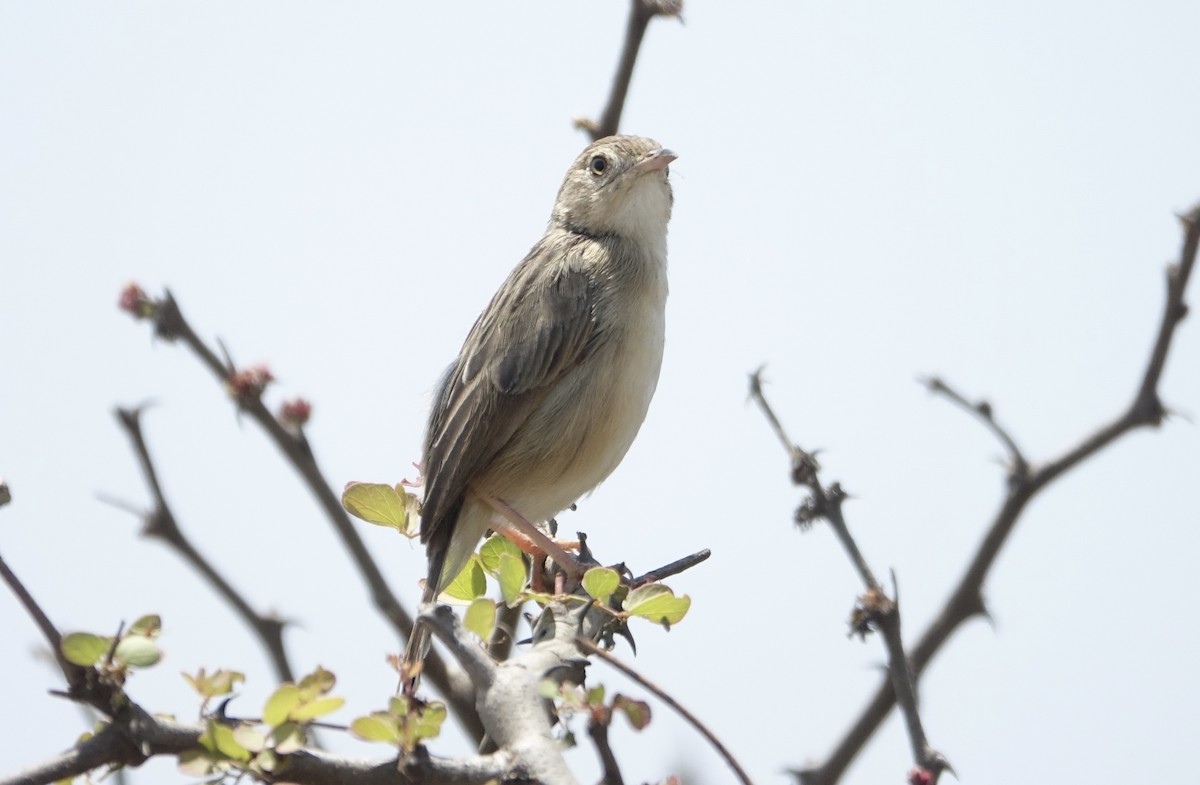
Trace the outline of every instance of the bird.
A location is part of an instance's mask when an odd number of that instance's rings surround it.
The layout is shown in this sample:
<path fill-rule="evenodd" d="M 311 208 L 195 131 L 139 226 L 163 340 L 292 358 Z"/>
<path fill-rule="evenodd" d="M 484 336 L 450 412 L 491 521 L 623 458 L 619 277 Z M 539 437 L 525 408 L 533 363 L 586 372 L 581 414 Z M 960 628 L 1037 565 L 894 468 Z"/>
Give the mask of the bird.
<path fill-rule="evenodd" d="M 600 485 L 621 462 L 640 429 L 657 386 L 663 356 L 667 294 L 667 227 L 674 205 L 669 166 L 678 156 L 648 137 L 617 135 L 595 140 L 575 158 L 562 181 L 545 233 L 506 278 L 475 323 L 435 392 L 425 436 L 422 465 L 424 488 L 419 533 L 429 561 L 422 604 L 431 604 L 466 565 L 487 530 L 517 529 L 532 537 L 530 526 L 546 522 Z M 429 633 L 418 622 L 410 636 L 402 671 L 413 686 L 429 644 Z"/>

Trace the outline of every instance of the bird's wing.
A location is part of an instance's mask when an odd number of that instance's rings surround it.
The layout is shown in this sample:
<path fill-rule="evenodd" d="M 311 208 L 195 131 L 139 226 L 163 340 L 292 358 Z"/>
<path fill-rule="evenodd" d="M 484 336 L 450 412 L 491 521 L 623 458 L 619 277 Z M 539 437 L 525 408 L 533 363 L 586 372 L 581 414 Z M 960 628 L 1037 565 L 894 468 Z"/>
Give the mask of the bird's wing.
<path fill-rule="evenodd" d="M 475 324 L 456 363 L 449 370 L 437 394 L 429 424 L 424 459 L 424 474 L 427 482 L 421 528 L 421 541 L 429 543 L 431 559 L 444 549 L 466 494 L 468 482 L 483 472 L 530 416 L 557 380 L 588 357 L 603 339 L 603 331 L 595 318 L 597 283 L 582 264 L 584 248 L 576 242 L 568 250 L 544 240 L 517 267 Z"/>

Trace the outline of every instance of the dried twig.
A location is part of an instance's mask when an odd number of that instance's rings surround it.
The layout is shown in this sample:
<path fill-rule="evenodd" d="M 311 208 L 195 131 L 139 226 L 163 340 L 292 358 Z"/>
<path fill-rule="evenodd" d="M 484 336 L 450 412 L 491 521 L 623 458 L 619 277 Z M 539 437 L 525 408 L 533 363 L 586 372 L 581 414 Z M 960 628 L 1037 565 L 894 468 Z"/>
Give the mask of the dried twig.
<path fill-rule="evenodd" d="M 619 129 L 622 114 L 641 44 L 650 21 L 656 16 L 677 16 L 682 12 L 683 0 L 631 0 L 630 10 L 622 52 L 612 84 L 608 101 L 598 121 L 576 117 L 575 125 L 587 132 L 593 140 L 616 134 Z"/>
<path fill-rule="evenodd" d="M 917 679 L 934 656 L 961 624 L 972 617 L 987 613 L 981 592 L 983 582 L 1029 501 L 1056 479 L 1136 428 L 1159 426 L 1167 412 L 1159 397 L 1158 388 L 1175 331 L 1187 312 L 1184 294 L 1194 267 L 1200 239 L 1200 204 L 1181 217 L 1184 233 L 1179 261 L 1168 268 L 1166 299 L 1153 346 L 1133 400 L 1125 411 L 1055 459 L 1043 465 L 1023 478 L 1011 474 L 1008 492 L 964 574 L 937 616 L 910 651 L 910 664 Z M 804 785 L 830 785 L 836 783 L 886 717 L 896 700 L 892 684 L 884 681 L 830 755 L 822 764 L 793 772 Z"/>
<path fill-rule="evenodd" d="M 792 480 L 807 489 L 810 495 L 797 512 L 798 523 L 807 524 L 819 518 L 825 519 L 833 529 L 865 586 L 865 592 L 859 599 L 851 619 L 852 632 L 865 636 L 869 631 L 878 630 L 884 641 L 887 654 L 889 680 L 905 720 L 916 768 L 925 772 L 929 783 L 936 783 L 942 772 L 949 768 L 944 757 L 929 744 L 920 716 L 916 682 L 902 639 L 898 589 L 889 597 L 875 576 L 849 530 L 841 507 L 847 495 L 836 482 L 825 488 L 820 481 L 815 457 L 789 440 L 781 423 L 769 404 L 762 389 L 761 370 L 751 376 L 750 393 L 787 449 L 792 461 Z M 891 580 L 896 585 L 894 573 Z"/>
<path fill-rule="evenodd" d="M 694 715 L 680 704 L 669 694 L 589 639 L 580 636 L 575 643 L 584 653 L 598 657 L 655 695 L 674 710 L 698 731 L 709 742 L 735 773 L 742 785 L 753 785 L 747 774 L 723 743 Z"/>
<path fill-rule="evenodd" d="M 603 775 L 599 785 L 625 785 L 620 769 L 619 764 L 610 745 L 608 734 L 609 727 L 608 723 L 593 720 L 588 723 L 588 733 L 594 744 L 601 763 Z"/>
<path fill-rule="evenodd" d="M 147 312 L 154 321 L 156 335 L 171 341 L 182 341 L 231 393 L 240 410 L 259 425 L 301 477 L 341 539 L 367 586 L 376 607 L 404 641 L 412 629 L 413 619 L 398 601 L 334 491 L 324 477 L 303 434 L 286 426 L 272 415 L 261 400 L 261 387 L 256 390 L 235 387 L 235 382 L 247 372 L 239 374 L 230 362 L 221 360 L 198 336 L 184 317 L 172 294 L 168 291 L 161 300 L 151 302 Z M 467 683 L 459 672 L 450 670 L 443 659 L 434 652 L 425 660 L 423 674 L 454 707 L 456 715 L 470 734 L 477 739 L 483 738 L 483 730 Z"/>
<path fill-rule="evenodd" d="M 142 535 L 162 540 L 202 575 L 214 590 L 229 604 L 258 637 L 267 653 L 280 681 L 295 681 L 283 642 L 284 622 L 273 615 L 263 615 L 254 610 L 240 592 L 236 590 L 196 548 L 183 532 L 166 500 L 142 431 L 140 419 L 143 408 L 132 409 L 117 408 L 116 412 L 117 420 L 129 437 L 142 469 L 154 501 L 154 509 L 141 515 L 144 521 Z"/>

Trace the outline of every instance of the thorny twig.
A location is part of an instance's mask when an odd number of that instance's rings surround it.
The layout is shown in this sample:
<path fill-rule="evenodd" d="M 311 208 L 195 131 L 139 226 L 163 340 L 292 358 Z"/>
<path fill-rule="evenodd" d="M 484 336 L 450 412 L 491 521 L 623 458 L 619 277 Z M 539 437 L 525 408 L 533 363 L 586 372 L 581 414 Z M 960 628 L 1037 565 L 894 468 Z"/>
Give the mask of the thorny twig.
<path fill-rule="evenodd" d="M 589 639 L 579 636 L 576 640 L 577 647 L 586 654 L 598 657 L 654 694 L 674 710 L 698 731 L 709 742 L 735 773 L 742 785 L 753 785 L 748 775 L 731 753 L 706 725 L 679 703 L 669 694 Z"/>
<path fill-rule="evenodd" d="M 949 768 L 945 758 L 929 744 L 920 716 L 916 682 L 902 640 L 898 590 L 890 598 L 875 576 L 848 528 L 841 508 L 846 495 L 837 482 L 825 488 L 818 477 L 819 468 L 814 457 L 790 440 L 762 392 L 761 369 L 751 376 L 750 393 L 781 440 L 787 445 L 792 462 L 793 481 L 807 488 L 811 496 L 797 512 L 797 521 L 805 525 L 821 517 L 829 523 L 864 583 L 865 591 L 858 601 L 851 621 L 852 632 L 864 636 L 871 630 L 879 630 L 887 650 L 889 680 L 902 711 L 911 744 L 915 766 L 928 774 L 928 782 L 936 783 L 942 772 Z"/>
<path fill-rule="evenodd" d="M 918 679 L 933 657 L 960 626 L 971 617 L 987 614 L 981 586 L 1029 501 L 1055 480 L 1136 428 L 1160 426 L 1167 412 L 1157 391 L 1175 333 L 1188 310 L 1184 297 L 1200 245 L 1200 203 L 1180 217 L 1184 236 L 1178 261 L 1167 268 L 1165 302 L 1150 355 L 1131 405 L 1122 413 L 1053 460 L 1022 476 L 1010 470 L 1008 491 L 965 572 L 936 617 L 909 652 L 909 660 L 914 677 Z M 884 681 L 824 763 L 792 772 L 805 785 L 831 785 L 837 782 L 897 702 L 892 683 Z"/>
<path fill-rule="evenodd" d="M 129 437 L 142 469 L 154 501 L 153 510 L 142 514 L 144 522 L 143 535 L 162 540 L 203 576 L 217 593 L 230 604 L 247 625 L 253 630 L 266 650 L 279 680 L 287 682 L 295 680 L 283 642 L 284 622 L 273 615 L 262 615 L 255 611 L 249 603 L 199 551 L 182 531 L 165 497 L 141 427 L 140 417 L 143 409 L 139 407 L 132 409 L 117 408 L 116 412 L 117 420 Z"/>
<path fill-rule="evenodd" d="M 656 16 L 679 16 L 683 6 L 683 0 L 632 0 L 620 59 L 613 80 L 608 101 L 598 121 L 582 118 L 575 118 L 576 126 L 587 132 L 595 140 L 618 133 L 622 114 L 641 44 L 650 21 Z"/>
<path fill-rule="evenodd" d="M 154 320 L 156 336 L 172 341 L 181 341 L 192 351 L 232 395 L 240 411 L 257 423 L 298 473 L 341 538 L 367 586 L 376 607 L 402 639 L 406 640 L 413 623 L 412 617 L 398 601 L 335 493 L 323 475 L 304 435 L 281 422 L 266 407 L 261 398 L 262 388 L 251 385 L 236 386 L 237 380 L 244 378 L 247 371 L 238 372 L 231 362 L 223 361 L 199 337 L 184 317 L 172 294 L 168 290 L 161 300 L 149 301 L 148 317 Z M 469 687 L 460 673 L 450 671 L 443 659 L 433 651 L 425 662 L 423 673 L 455 708 L 455 714 L 475 740 L 483 737 L 483 730 L 470 695 Z"/>

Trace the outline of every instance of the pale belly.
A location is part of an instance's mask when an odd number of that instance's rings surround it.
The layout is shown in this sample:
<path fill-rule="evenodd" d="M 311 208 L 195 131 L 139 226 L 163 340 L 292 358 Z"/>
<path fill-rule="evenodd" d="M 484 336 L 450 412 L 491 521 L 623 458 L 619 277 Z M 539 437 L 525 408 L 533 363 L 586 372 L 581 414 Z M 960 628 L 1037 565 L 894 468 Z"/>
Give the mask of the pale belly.
<path fill-rule="evenodd" d="M 664 327 L 661 309 L 650 309 L 645 318 L 626 324 L 623 335 L 607 344 L 559 384 L 526 424 L 504 462 L 507 482 L 488 483 L 498 495 L 529 521 L 538 523 L 553 517 L 602 483 L 621 462 L 639 432 L 657 385 L 662 360 Z"/>

